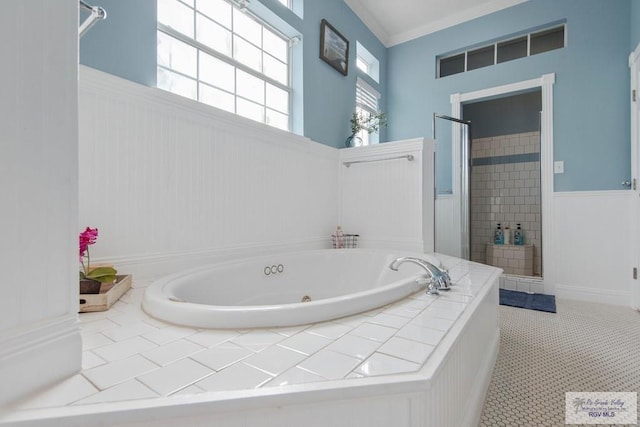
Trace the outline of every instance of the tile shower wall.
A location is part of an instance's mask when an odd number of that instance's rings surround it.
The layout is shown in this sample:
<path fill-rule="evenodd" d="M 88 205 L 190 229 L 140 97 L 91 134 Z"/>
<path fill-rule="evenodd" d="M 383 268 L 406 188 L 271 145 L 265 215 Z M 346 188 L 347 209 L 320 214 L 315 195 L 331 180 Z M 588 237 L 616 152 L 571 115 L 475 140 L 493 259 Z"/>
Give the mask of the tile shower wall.
<path fill-rule="evenodd" d="M 492 241 L 497 222 L 514 230 L 519 222 L 525 234 L 525 243 L 534 246 L 533 272 L 535 276 L 541 276 L 541 246 L 540 135 L 538 131 L 524 133 L 473 139 L 471 146 L 472 163 L 471 180 L 471 255 L 472 261 L 485 263 L 486 255 L 486 244 Z"/>

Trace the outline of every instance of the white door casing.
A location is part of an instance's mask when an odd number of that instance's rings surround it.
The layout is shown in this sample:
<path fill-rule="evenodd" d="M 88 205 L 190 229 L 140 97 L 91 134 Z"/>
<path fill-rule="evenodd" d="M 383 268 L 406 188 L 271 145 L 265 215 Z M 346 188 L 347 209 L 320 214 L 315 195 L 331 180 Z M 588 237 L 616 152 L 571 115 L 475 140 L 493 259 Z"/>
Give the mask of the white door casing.
<path fill-rule="evenodd" d="M 640 101 L 638 98 L 640 95 L 640 43 L 629 57 L 629 65 L 631 69 L 631 83 L 630 87 L 632 92 L 630 99 L 631 123 L 631 180 L 637 184 L 632 185 L 631 192 L 633 199 L 632 203 L 633 219 L 630 225 L 635 237 L 632 249 L 635 268 L 640 267 L 640 187 L 638 184 L 640 165 Z M 640 281 L 636 278 L 631 279 L 631 307 L 640 311 Z"/>
<path fill-rule="evenodd" d="M 553 266 L 553 249 L 551 245 L 544 245 L 544 242 L 550 242 L 553 235 L 553 225 L 550 220 L 553 212 L 553 193 L 554 189 L 553 172 L 553 86 L 555 82 L 555 73 L 550 73 L 535 79 L 484 89 L 472 92 L 452 94 L 450 98 L 451 104 L 451 117 L 461 117 L 463 103 L 471 102 L 509 94 L 514 94 L 533 89 L 540 88 L 542 95 L 541 136 L 541 202 L 542 224 L 542 241 L 544 247 L 542 251 L 542 264 L 545 269 Z M 461 154 L 460 145 L 460 133 L 453 131 L 452 136 L 452 144 L 453 198 L 457 200 L 460 196 L 460 158 Z M 555 294 L 555 287 L 552 282 L 545 280 L 544 285 L 546 294 Z M 461 203 L 455 203 L 453 207 L 453 220 L 459 220 L 461 216 L 460 209 Z"/>

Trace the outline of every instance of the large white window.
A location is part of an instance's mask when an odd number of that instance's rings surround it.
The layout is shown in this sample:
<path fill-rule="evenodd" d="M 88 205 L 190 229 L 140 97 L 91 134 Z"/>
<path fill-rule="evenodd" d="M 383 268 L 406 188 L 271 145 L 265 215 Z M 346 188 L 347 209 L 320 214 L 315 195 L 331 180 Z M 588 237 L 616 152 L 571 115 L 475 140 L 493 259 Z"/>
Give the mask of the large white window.
<path fill-rule="evenodd" d="M 379 110 L 378 103 L 379 105 L 380 94 L 370 85 L 360 78 L 358 78 L 356 84 L 356 113 L 366 116 L 378 114 Z M 362 130 L 356 135 L 362 139 L 362 145 L 368 145 L 378 143 L 378 134 L 369 134 L 366 130 Z"/>
<path fill-rule="evenodd" d="M 238 6 L 241 2 L 232 2 L 225 0 L 158 0 L 157 87 L 284 130 L 290 130 L 291 91 L 290 78 L 290 51 L 288 39 Z"/>

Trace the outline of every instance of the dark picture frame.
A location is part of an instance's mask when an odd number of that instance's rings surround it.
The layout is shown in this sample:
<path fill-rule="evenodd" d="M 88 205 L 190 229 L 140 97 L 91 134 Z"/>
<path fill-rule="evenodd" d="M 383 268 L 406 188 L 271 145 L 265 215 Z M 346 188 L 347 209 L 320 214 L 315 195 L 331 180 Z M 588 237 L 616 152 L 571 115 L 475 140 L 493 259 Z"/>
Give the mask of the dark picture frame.
<path fill-rule="evenodd" d="M 348 72 L 349 52 L 349 41 L 329 23 L 323 18 L 321 22 L 320 45 L 320 58 L 323 60 L 343 75 L 347 76 Z"/>

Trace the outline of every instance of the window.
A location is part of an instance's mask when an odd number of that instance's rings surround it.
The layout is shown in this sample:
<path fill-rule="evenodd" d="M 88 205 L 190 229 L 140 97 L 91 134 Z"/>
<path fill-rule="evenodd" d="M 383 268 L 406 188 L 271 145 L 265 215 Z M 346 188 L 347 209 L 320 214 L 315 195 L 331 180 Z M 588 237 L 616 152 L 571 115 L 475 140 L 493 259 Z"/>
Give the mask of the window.
<path fill-rule="evenodd" d="M 490 46 L 467 52 L 467 69 L 468 71 L 488 66 L 494 64 L 494 46 Z"/>
<path fill-rule="evenodd" d="M 360 43 L 356 40 L 356 65 L 359 70 L 368 75 L 376 82 L 379 83 L 379 62 L 377 58 L 373 55 Z"/>
<path fill-rule="evenodd" d="M 509 61 L 527 56 L 527 36 L 503 42 L 497 44 L 497 62 L 500 63 L 504 62 Z"/>
<path fill-rule="evenodd" d="M 290 9 L 291 9 L 291 0 L 277 0 L 286 7 Z"/>
<path fill-rule="evenodd" d="M 522 35 L 515 38 L 501 40 L 492 44 L 450 55 L 437 57 L 437 77 L 441 78 L 513 60 L 562 48 L 566 46 L 565 35 L 566 24 L 561 25 Z"/>
<path fill-rule="evenodd" d="M 376 114 L 379 112 L 378 107 L 380 95 L 377 91 L 362 79 L 358 77 L 356 84 L 356 113 L 367 115 L 372 114 Z M 374 143 L 378 143 L 378 134 L 369 134 L 366 130 L 362 130 L 356 135 L 362 139 L 362 145 L 369 145 Z"/>
<path fill-rule="evenodd" d="M 564 47 L 565 43 L 565 36 L 564 27 L 559 27 L 553 29 L 539 32 L 531 35 L 530 48 L 530 55 L 546 52 Z"/>
<path fill-rule="evenodd" d="M 442 77 L 459 73 L 464 72 L 465 68 L 465 54 L 460 54 L 446 58 L 442 58 L 440 61 L 440 69 L 439 76 Z"/>
<path fill-rule="evenodd" d="M 163 89 L 284 130 L 290 130 L 290 103 L 291 93 L 289 64 L 290 58 L 289 40 L 235 4 L 225 0 L 158 0 L 158 42 L 157 65 L 158 88 Z"/>

